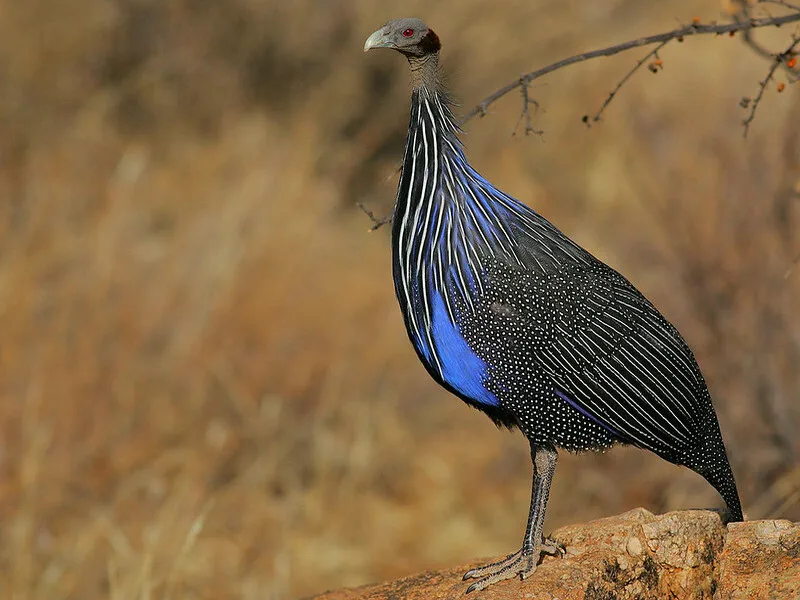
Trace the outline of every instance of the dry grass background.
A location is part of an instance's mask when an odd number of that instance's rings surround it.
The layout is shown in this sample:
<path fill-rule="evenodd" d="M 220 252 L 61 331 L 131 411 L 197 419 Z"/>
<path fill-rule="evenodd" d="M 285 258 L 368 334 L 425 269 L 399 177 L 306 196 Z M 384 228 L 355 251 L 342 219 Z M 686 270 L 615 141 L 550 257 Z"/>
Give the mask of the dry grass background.
<path fill-rule="evenodd" d="M 721 18 L 717 1 L 648 3 L 629 0 L 579 1 L 323 1 L 0 0 L 0 597 L 17 599 L 290 598 L 511 550 L 519 543 L 528 502 L 530 467 L 524 439 L 501 432 L 429 381 L 408 345 L 392 292 L 387 231 L 369 234 L 356 200 L 384 212 L 391 207 L 407 118 L 407 68 L 398 55 L 360 52 L 365 37 L 390 17 L 419 14 L 441 34 L 451 87 L 466 107 L 519 73 L 583 50 L 674 27 L 678 20 Z M 728 37 L 675 44 L 663 51 L 664 72 L 639 74 L 592 130 L 580 124 L 637 57 L 629 55 L 578 66 L 538 82 L 533 91 L 543 108 L 536 119 L 544 138 L 511 137 L 519 107 L 515 97 L 499 103 L 489 118 L 468 124 L 467 147 L 473 163 L 500 186 L 531 204 L 591 250 L 629 275 L 684 332 L 708 378 L 749 517 L 800 518 L 797 430 L 800 423 L 800 273 L 786 273 L 800 249 L 800 97 L 797 86 L 768 90 L 747 142 L 742 140 L 740 96 L 754 94 L 767 65 Z M 655 511 L 720 504 L 714 492 L 696 476 L 639 451 L 620 448 L 602 456 L 562 456 L 546 528 L 643 506 Z M 761 34 L 763 41 L 787 39 L 783 31 Z"/>

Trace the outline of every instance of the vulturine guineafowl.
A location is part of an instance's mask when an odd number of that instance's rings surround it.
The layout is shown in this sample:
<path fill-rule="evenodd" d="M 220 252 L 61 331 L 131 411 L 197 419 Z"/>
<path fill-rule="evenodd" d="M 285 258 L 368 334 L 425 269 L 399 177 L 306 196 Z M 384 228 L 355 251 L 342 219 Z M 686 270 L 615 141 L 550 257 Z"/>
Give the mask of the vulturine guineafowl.
<path fill-rule="evenodd" d="M 670 462 L 688 467 L 703 476 L 724 498 L 732 521 L 743 520 L 738 494 L 706 383 L 691 351 L 679 333 L 627 279 L 576 244 L 542 216 L 490 184 L 467 162 L 448 96 L 438 77 L 439 37 L 419 19 L 393 20 L 367 38 L 364 49 L 392 48 L 409 60 L 413 85 L 409 125 L 392 226 L 393 273 L 396 292 L 410 340 L 425 368 L 440 385 L 487 415 L 498 425 L 519 428 L 530 442 L 534 474 L 530 509 L 522 547 L 502 561 L 468 571 L 463 578 L 477 578 L 467 591 L 480 590 L 497 581 L 533 573 L 542 552 L 557 553 L 562 549 L 542 536 L 544 516 L 559 447 L 569 451 L 603 450 L 621 442 L 647 449 Z"/>

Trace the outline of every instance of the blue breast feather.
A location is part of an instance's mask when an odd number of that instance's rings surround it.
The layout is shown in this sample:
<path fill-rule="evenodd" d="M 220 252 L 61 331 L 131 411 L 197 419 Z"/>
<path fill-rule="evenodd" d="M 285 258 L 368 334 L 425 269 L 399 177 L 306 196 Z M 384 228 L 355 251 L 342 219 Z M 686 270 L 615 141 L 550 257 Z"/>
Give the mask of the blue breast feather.
<path fill-rule="evenodd" d="M 499 402 L 496 396 L 486 388 L 485 384 L 488 374 L 488 366 L 469 346 L 460 333 L 456 325 L 451 321 L 440 293 L 436 290 L 432 295 L 432 316 L 431 331 L 436 354 L 439 360 L 443 380 L 450 386 L 464 396 L 482 404 L 497 406 Z"/>
<path fill-rule="evenodd" d="M 485 405 L 498 406 L 499 402 L 497 398 L 485 385 L 488 375 L 488 366 L 469 346 L 454 323 L 450 320 L 440 293 L 435 291 L 432 300 L 432 336 L 436 354 L 439 360 L 443 380 L 454 389 L 465 396 Z M 583 408 L 568 395 L 556 387 L 554 393 L 573 408 L 617 437 L 624 437 L 607 424 Z M 426 353 L 430 360 L 430 355 Z"/>

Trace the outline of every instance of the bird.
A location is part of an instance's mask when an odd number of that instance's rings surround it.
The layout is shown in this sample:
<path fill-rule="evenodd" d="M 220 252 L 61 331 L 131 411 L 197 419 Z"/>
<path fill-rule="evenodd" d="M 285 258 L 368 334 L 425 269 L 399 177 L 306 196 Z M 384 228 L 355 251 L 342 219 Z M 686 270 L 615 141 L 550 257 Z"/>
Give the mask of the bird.
<path fill-rule="evenodd" d="M 543 554 L 563 555 L 564 547 L 543 536 L 543 523 L 559 449 L 570 452 L 602 451 L 619 444 L 647 449 L 665 460 L 697 472 L 717 490 L 727 505 L 729 521 L 743 521 L 741 503 L 710 394 L 694 355 L 681 334 L 630 281 L 569 238 L 541 214 L 492 185 L 467 160 L 451 98 L 439 73 L 440 38 L 421 19 L 405 18 L 390 21 L 367 38 L 363 49 L 393 48 L 408 59 L 411 75 L 410 117 L 392 221 L 391 242 L 394 287 L 410 342 L 429 375 L 451 393 L 488 416 L 497 426 L 520 430 L 529 442 L 533 469 L 531 500 L 522 547 L 501 561 L 468 570 L 463 580 L 474 580 L 466 591 L 471 593 L 503 580 L 532 575 Z"/>

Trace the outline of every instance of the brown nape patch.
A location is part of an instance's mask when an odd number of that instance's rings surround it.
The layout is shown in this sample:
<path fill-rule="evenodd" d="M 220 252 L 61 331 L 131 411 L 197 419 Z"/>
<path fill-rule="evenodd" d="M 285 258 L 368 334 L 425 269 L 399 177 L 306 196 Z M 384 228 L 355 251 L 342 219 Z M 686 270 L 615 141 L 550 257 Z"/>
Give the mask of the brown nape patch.
<path fill-rule="evenodd" d="M 427 34 L 420 41 L 419 45 L 425 54 L 432 54 L 440 51 L 441 45 L 438 35 L 434 31 L 429 29 Z"/>
<path fill-rule="evenodd" d="M 510 317 L 517 316 L 517 311 L 511 306 L 498 302 L 493 302 L 489 307 L 490 310 L 496 314 L 503 316 Z"/>

